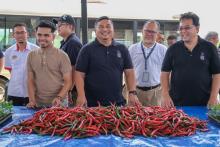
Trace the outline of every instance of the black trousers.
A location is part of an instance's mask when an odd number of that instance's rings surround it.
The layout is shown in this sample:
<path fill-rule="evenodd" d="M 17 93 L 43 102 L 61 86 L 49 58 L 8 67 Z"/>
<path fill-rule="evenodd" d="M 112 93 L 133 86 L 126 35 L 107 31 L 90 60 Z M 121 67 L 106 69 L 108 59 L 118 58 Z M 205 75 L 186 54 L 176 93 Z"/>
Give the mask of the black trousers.
<path fill-rule="evenodd" d="M 77 92 L 75 86 L 73 90 L 68 92 L 68 104 L 71 108 L 72 107 L 76 105 L 77 96 Z"/>
<path fill-rule="evenodd" d="M 29 102 L 29 98 L 27 97 L 20 97 L 12 96 L 8 95 L 8 101 L 12 101 L 12 104 L 15 106 L 26 106 Z"/>

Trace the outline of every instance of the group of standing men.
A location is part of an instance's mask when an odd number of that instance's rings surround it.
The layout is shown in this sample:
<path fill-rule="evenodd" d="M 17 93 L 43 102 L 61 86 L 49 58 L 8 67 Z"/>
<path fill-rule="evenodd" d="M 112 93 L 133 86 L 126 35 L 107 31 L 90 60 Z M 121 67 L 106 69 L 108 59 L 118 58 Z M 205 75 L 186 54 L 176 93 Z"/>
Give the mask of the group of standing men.
<path fill-rule="evenodd" d="M 25 24 L 16 24 L 13 29 L 13 34 L 17 44 L 6 50 L 5 56 L 6 58 L 5 67 L 11 71 L 11 78 L 9 83 L 8 98 L 13 101 L 13 105 L 26 105 L 32 107 L 68 106 L 68 97 L 72 96 L 76 98 L 75 105 L 80 106 L 87 106 L 91 107 L 100 105 L 105 106 L 113 104 L 120 106 L 126 105 L 126 101 L 122 94 L 122 83 L 124 74 L 128 92 L 128 96 L 127 101 L 129 105 L 141 104 L 145 106 L 157 105 L 167 107 L 186 105 L 216 105 L 218 102 L 217 97 L 220 86 L 220 61 L 218 57 L 216 47 L 209 42 L 204 40 L 198 36 L 199 28 L 199 17 L 191 12 L 181 14 L 179 30 L 182 39 L 168 48 L 160 43 L 156 42 L 157 35 L 160 31 L 160 24 L 154 20 L 150 20 L 144 23 L 142 30 L 143 38 L 139 43 L 131 45 L 128 49 L 123 45 L 114 40 L 114 26 L 112 20 L 105 16 L 98 18 L 95 23 L 95 30 L 96 36 L 95 40 L 83 46 L 75 34 L 75 20 L 69 15 L 63 15 L 59 19 L 52 22 L 48 21 L 41 21 L 36 28 L 36 36 L 39 47 L 27 42 L 28 33 Z M 53 43 L 57 27 L 59 35 L 63 38 L 60 49 L 54 48 Z"/>

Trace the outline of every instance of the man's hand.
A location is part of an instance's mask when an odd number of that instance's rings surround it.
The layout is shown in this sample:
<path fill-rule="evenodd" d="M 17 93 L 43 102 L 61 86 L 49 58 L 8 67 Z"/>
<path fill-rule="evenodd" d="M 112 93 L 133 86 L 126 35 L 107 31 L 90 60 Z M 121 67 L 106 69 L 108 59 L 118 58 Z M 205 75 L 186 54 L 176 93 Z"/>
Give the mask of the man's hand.
<path fill-rule="evenodd" d="M 35 101 L 31 101 L 25 106 L 28 108 L 36 108 L 37 106 L 36 102 Z"/>
<path fill-rule="evenodd" d="M 78 96 L 76 102 L 76 106 L 85 106 L 86 107 L 87 106 L 87 102 L 86 97 L 83 96 L 83 97 Z"/>
<path fill-rule="evenodd" d="M 129 94 L 128 97 L 128 105 L 132 106 L 137 105 L 141 105 L 141 102 L 140 104 L 139 100 L 137 96 L 133 94 Z"/>
<path fill-rule="evenodd" d="M 219 104 L 218 98 L 210 98 L 207 104 L 207 108 L 210 108 L 215 105 Z"/>
<path fill-rule="evenodd" d="M 62 103 L 60 97 L 55 97 L 53 101 L 52 100 L 52 105 L 55 106 L 59 107 L 59 105 L 60 107 Z"/>
<path fill-rule="evenodd" d="M 164 97 L 163 95 L 161 102 L 161 106 L 167 108 L 174 107 L 174 104 L 170 96 L 169 95 L 165 95 Z"/>

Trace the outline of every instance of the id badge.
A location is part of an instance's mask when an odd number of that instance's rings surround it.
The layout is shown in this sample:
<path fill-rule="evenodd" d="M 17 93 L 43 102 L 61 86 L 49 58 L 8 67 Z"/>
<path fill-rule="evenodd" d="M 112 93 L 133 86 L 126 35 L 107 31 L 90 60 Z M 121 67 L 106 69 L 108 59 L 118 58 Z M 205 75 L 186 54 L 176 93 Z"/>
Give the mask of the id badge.
<path fill-rule="evenodd" d="M 143 72 L 142 82 L 148 82 L 149 80 L 149 72 L 145 71 L 146 72 Z"/>

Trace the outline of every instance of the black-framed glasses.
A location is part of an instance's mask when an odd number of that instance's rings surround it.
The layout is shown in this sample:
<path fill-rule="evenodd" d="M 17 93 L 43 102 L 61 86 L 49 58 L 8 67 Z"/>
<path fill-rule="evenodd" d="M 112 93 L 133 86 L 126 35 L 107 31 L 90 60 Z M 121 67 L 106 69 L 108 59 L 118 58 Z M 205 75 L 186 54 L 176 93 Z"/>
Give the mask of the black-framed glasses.
<path fill-rule="evenodd" d="M 23 35 L 27 33 L 26 31 L 21 31 L 19 32 L 17 31 L 13 33 L 16 35 Z"/>
<path fill-rule="evenodd" d="M 147 30 L 147 29 L 143 31 L 146 33 L 153 34 L 157 34 L 159 32 L 152 30 Z"/>
<path fill-rule="evenodd" d="M 67 25 L 67 23 L 59 23 L 61 24 L 57 24 L 57 26 L 58 28 L 64 25 Z"/>
<path fill-rule="evenodd" d="M 187 26 L 179 26 L 178 30 L 181 31 L 186 30 L 187 31 L 191 30 L 194 26 L 195 25 L 189 25 Z"/>

